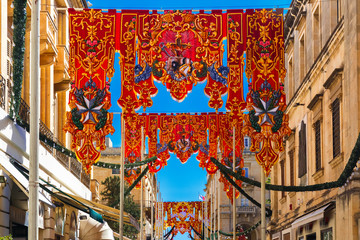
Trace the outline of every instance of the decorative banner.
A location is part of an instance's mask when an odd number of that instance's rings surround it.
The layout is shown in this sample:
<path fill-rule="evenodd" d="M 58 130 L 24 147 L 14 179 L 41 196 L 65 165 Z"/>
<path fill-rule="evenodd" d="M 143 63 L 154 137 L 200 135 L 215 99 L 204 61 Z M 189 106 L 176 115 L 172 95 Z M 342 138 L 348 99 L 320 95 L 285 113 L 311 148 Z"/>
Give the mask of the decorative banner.
<path fill-rule="evenodd" d="M 72 111 L 66 113 L 67 118 L 64 130 L 70 133 L 72 136 L 71 148 L 75 150 L 77 158 L 84 166 L 85 171 L 89 173 L 91 166 L 100 158 L 100 151 L 105 150 L 105 135 L 115 132 L 112 126 L 112 114 L 107 111 L 111 105 L 111 96 L 109 90 L 109 83 L 114 73 L 115 35 L 115 11 L 110 11 L 104 14 L 100 10 L 88 9 L 79 12 L 69 8 L 70 28 L 70 65 L 69 72 L 72 80 L 71 85 L 71 90 L 69 94 L 69 105 Z"/>
<path fill-rule="evenodd" d="M 194 202 L 163 202 L 164 212 L 164 220 L 165 218 L 164 224 L 165 230 L 167 227 L 171 227 L 175 226 L 173 232 L 174 236 L 178 234 L 178 233 L 182 234 L 187 233 L 191 234 L 192 228 L 201 233 L 203 225 L 208 227 L 209 211 L 206 210 L 211 208 L 205 208 L 205 206 L 210 204 L 207 202 L 196 201 Z"/>
<path fill-rule="evenodd" d="M 245 118 L 244 134 L 251 136 L 251 151 L 256 151 L 256 158 L 258 162 L 263 168 L 266 174 L 269 175 L 271 168 L 278 160 L 278 152 L 284 151 L 283 142 L 283 137 L 288 135 L 292 132 L 288 126 L 288 115 L 284 114 L 286 107 L 285 93 L 284 93 L 283 84 L 286 72 L 284 65 L 283 17 L 282 12 L 277 12 L 263 9 L 264 10 L 247 11 L 247 61 L 246 76 L 253 81 L 249 83 L 249 92 L 247 98 L 247 108 L 250 112 Z M 260 150 L 260 142 L 263 143 Z"/>
<path fill-rule="evenodd" d="M 145 116 L 135 114 L 130 118 L 125 121 L 125 147 L 124 145 L 125 151 L 125 164 L 127 164 L 141 161 L 141 148 L 143 143 L 141 141 L 142 137 L 141 136 L 141 128 L 144 127 L 144 134 L 145 132 Z M 126 169 L 125 174 L 125 180 L 131 185 L 137 178 L 141 172 L 140 168 Z M 135 187 L 137 188 L 141 187 L 140 183 Z"/>
<path fill-rule="evenodd" d="M 222 156 L 221 163 L 230 169 L 233 169 L 233 156 L 234 152 L 233 147 L 233 140 L 234 136 L 233 131 L 233 123 L 230 114 L 219 114 L 219 127 L 220 149 Z M 242 171 L 244 164 L 242 156 L 243 148 L 243 142 L 244 136 L 242 132 L 242 125 L 243 119 L 242 121 L 242 117 L 235 126 L 235 172 Z M 221 175 L 219 181 L 224 184 L 224 190 L 231 201 L 233 201 L 233 186 Z M 240 186 L 242 185 L 242 181 L 236 180 L 236 183 Z M 236 198 L 241 194 L 237 191 L 235 191 L 235 196 Z"/>
<path fill-rule="evenodd" d="M 136 41 L 137 15 L 136 11 L 127 10 L 123 10 L 122 13 L 117 15 L 117 32 L 120 34 L 118 43 L 116 47 L 120 52 L 121 58 L 120 56 L 121 79 L 122 83 L 121 86 L 121 95 L 118 101 L 118 103 L 122 108 L 124 115 L 125 120 L 135 114 L 135 110 L 140 109 L 140 103 L 135 94 L 134 89 L 134 72 L 136 56 L 135 51 Z"/>
<path fill-rule="evenodd" d="M 199 162 L 199 166 L 206 169 L 209 174 L 214 174 L 219 169 L 210 161 L 210 157 L 218 158 L 218 148 L 222 153 L 222 163 L 232 169 L 233 142 L 232 129 L 233 124 L 230 114 L 217 113 L 187 114 L 180 113 L 175 115 L 157 114 L 153 113 L 148 115 L 134 115 L 127 118 L 125 124 L 125 163 L 131 163 L 136 162 L 141 160 L 141 127 L 144 127 L 144 137 L 148 136 L 148 157 L 157 156 L 157 161 L 148 164 L 151 173 L 156 173 L 163 167 L 167 165 L 167 161 L 170 157 L 170 153 L 174 153 L 183 164 L 189 159 L 191 155 L 197 153 L 196 157 Z M 242 154 L 243 144 L 242 124 L 238 123 L 236 126 L 235 156 L 236 154 L 236 171 L 240 171 L 243 166 Z M 126 179 L 131 185 L 140 174 L 140 168 L 126 170 Z M 222 181 L 225 185 L 227 193 L 232 187 L 224 177 Z M 241 185 L 240 181 L 236 182 Z"/>
<path fill-rule="evenodd" d="M 208 118 L 208 122 L 209 122 L 208 126 L 209 132 L 209 137 L 208 158 L 205 166 L 208 173 L 211 174 L 215 174 L 218 169 L 214 163 L 213 164 L 209 157 L 213 157 L 217 159 L 218 159 L 219 135 L 219 118 L 217 113 L 209 113 Z"/>
<path fill-rule="evenodd" d="M 227 10 L 227 59 L 228 65 L 230 70 L 228 80 L 228 98 L 226 104 L 226 109 L 230 110 L 230 114 L 234 123 L 241 121 L 242 116 L 242 112 L 246 105 L 243 95 L 243 79 L 244 59 L 244 54 L 246 46 L 246 14 L 241 10 Z"/>
<path fill-rule="evenodd" d="M 169 151 L 175 153 L 182 163 L 185 163 L 193 153 L 199 152 L 197 158 L 200 162 L 200 166 L 204 167 L 205 163 L 208 158 L 207 149 L 207 115 L 205 114 L 198 115 L 182 114 L 175 115 L 159 115 L 160 141 L 157 151 L 157 155 L 164 167 L 167 163 L 166 162 L 170 157 Z"/>
<path fill-rule="evenodd" d="M 164 14 L 159 14 L 155 11 L 151 14 L 146 11 L 123 11 L 121 16 L 121 32 L 120 51 L 123 56 L 131 55 L 131 64 L 127 64 L 128 60 L 122 57 L 121 61 L 123 78 L 122 94 L 118 102 L 123 109 L 126 115 L 134 114 L 137 109 L 142 106 L 144 111 L 153 104 L 151 98 L 157 94 L 157 89 L 153 80 L 163 83 L 166 87 L 173 99 L 180 102 L 184 100 L 187 95 L 198 82 L 202 82 L 208 79 L 204 92 L 210 97 L 209 106 L 218 110 L 223 104 L 221 97 L 227 93 L 227 76 L 229 69 L 222 65 L 223 45 L 223 40 L 226 36 L 226 28 L 223 27 L 224 23 L 223 15 L 221 10 L 215 10 L 208 14 L 201 13 L 195 14 L 185 10 L 171 11 L 165 11 Z M 131 66 L 135 60 L 135 37 L 138 37 L 137 50 L 137 56 L 138 64 L 131 70 L 125 67 L 125 65 Z"/>

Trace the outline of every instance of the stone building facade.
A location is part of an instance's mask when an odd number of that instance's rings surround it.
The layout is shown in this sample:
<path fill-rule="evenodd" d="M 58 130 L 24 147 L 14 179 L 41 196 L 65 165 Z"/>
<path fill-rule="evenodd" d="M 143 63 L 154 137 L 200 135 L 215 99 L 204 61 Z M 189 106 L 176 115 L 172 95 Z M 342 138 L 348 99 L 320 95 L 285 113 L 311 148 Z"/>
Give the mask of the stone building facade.
<path fill-rule="evenodd" d="M 360 19 L 360 2 L 348 0 L 321 1 L 317 0 L 299 0 L 291 2 L 291 7 L 285 17 L 285 45 L 287 76 L 285 82 L 288 106 L 286 112 L 289 116 L 289 125 L 293 133 L 285 140 L 286 147 L 272 171 L 272 183 L 282 185 L 294 185 L 299 186 L 318 184 L 337 180 L 342 172 L 349 158 L 360 131 L 359 91 L 360 75 L 359 65 L 360 55 L 359 45 L 360 41 L 359 29 Z M 267 227 L 269 232 L 268 239 L 276 240 L 349 239 L 359 239 L 360 189 L 359 173 L 356 169 L 345 187 L 319 191 L 299 192 L 271 192 L 271 199 L 273 215 Z"/>
<path fill-rule="evenodd" d="M 209 210 L 211 212 L 209 225 L 211 230 L 212 229 L 218 230 L 218 215 L 220 212 L 220 229 L 222 232 L 229 233 L 233 232 L 233 207 L 231 201 L 226 195 L 223 183 L 219 182 L 219 172 L 214 175 L 207 175 L 207 181 L 205 190 L 206 194 L 205 198 L 207 202 L 213 202 Z M 241 227 L 244 231 L 256 224 L 260 219 L 260 208 L 257 207 L 241 194 L 236 200 L 236 227 L 238 232 Z M 254 152 L 253 154 L 249 149 L 250 145 L 250 138 L 245 136 L 244 145 L 245 146 L 243 154 L 244 164 L 245 176 L 254 180 L 260 181 L 260 175 L 261 167 L 256 161 Z M 261 199 L 260 189 L 249 184 L 243 183 L 242 185 L 242 189 L 253 198 L 258 201 Z M 259 227 L 247 235 L 248 240 L 257 240 L 261 239 Z M 226 236 L 220 234 L 220 239 L 226 239 Z M 267 199 L 271 198 L 268 191 L 266 194 Z"/>
<path fill-rule="evenodd" d="M 60 146 L 57 150 L 47 142 L 42 140 L 39 150 L 40 177 L 65 193 L 84 201 L 85 204 L 91 203 L 92 193 L 90 189 L 90 176 L 83 171 L 81 164 L 74 157 L 69 157 L 63 153 L 64 147 L 69 147 L 70 137 L 65 134 L 63 129 L 67 107 L 67 91 L 70 87 L 70 78 L 68 72 L 69 62 L 68 17 L 67 8 L 87 8 L 86 0 L 42 0 L 41 4 L 40 21 L 40 66 L 41 96 L 40 133 Z M 12 0 L 0 0 L 0 8 L 0 113 L 0 176 L 2 180 L 0 184 L 0 236 L 12 235 L 15 240 L 27 239 L 28 225 L 28 191 L 29 181 L 13 166 L 12 161 L 29 168 L 29 133 L 9 117 L 10 103 L 13 86 L 13 29 L 13 15 L 14 9 Z M 88 222 L 88 217 L 79 218 L 84 213 L 79 210 L 76 204 L 66 204 L 40 188 L 39 197 L 39 239 L 86 239 L 81 223 Z M 29 123 L 30 73 L 30 43 L 31 1 L 27 1 L 27 19 L 26 23 L 24 69 L 21 106 L 19 114 L 21 119 L 24 123 Z M 45 184 L 47 188 L 53 192 L 57 190 Z"/>
<path fill-rule="evenodd" d="M 153 207 L 153 220 L 155 224 L 155 207 L 156 203 L 159 199 L 159 192 L 156 174 L 152 174 L 148 172 L 143 179 L 144 186 L 143 189 L 143 209 L 144 217 L 143 217 L 145 226 L 143 229 L 144 236 L 146 239 L 150 239 L 152 226 L 151 221 L 151 204 Z M 93 184 L 98 186 L 99 198 L 100 203 L 105 204 L 107 203 L 101 199 L 101 193 L 104 189 L 104 185 L 101 184 L 107 177 L 112 176 L 120 176 L 120 169 L 111 169 L 93 166 L 92 179 Z M 111 139 L 107 138 L 107 149 L 103 151 L 101 157 L 99 161 L 107 163 L 120 164 L 121 148 L 112 147 Z M 136 203 L 140 205 L 141 199 L 141 189 L 133 189 L 130 193 Z M 94 202 L 98 199 L 93 199 Z M 140 240 L 140 233 L 139 236 Z"/>

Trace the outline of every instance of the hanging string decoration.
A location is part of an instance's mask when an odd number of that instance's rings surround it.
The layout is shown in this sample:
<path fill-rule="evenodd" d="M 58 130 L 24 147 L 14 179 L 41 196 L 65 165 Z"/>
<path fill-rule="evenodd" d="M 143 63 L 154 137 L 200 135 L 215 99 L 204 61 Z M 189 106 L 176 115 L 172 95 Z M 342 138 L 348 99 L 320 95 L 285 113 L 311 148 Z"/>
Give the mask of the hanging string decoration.
<path fill-rule="evenodd" d="M 242 170 L 244 163 L 242 156 L 243 146 L 243 141 L 244 137 L 242 133 L 242 121 L 235 125 L 233 123 L 231 115 L 229 113 L 225 114 L 219 114 L 219 127 L 220 149 L 222 156 L 221 163 L 230 169 L 233 169 L 233 156 L 235 152 L 235 172 L 241 172 L 242 174 Z M 233 186 L 221 175 L 219 179 L 224 185 L 224 190 L 231 201 L 233 201 Z M 238 191 L 235 191 L 235 197 L 238 198 L 240 194 Z M 242 182 L 238 180 L 235 182 L 241 187 Z M 233 140 L 235 137 L 235 150 L 233 148 Z M 235 135 L 234 137 L 233 131 L 233 127 L 235 127 Z"/>
<path fill-rule="evenodd" d="M 164 228 L 174 226 L 173 233 L 175 237 L 178 233 L 182 234 L 187 233 L 191 234 L 192 228 L 201 233 L 202 229 L 204 220 L 209 218 L 208 214 L 204 207 L 208 202 L 195 201 L 193 202 L 163 202 L 164 210 Z"/>
<path fill-rule="evenodd" d="M 71 89 L 69 95 L 69 104 L 71 111 L 66 113 L 66 123 L 63 129 L 72 135 L 71 148 L 75 150 L 76 157 L 83 165 L 86 172 L 89 173 L 91 167 L 100 157 L 100 151 L 105 150 L 105 136 L 115 131 L 112 125 L 112 114 L 107 112 L 111 105 L 111 95 L 109 89 L 109 83 L 114 73 L 115 35 L 115 11 L 111 11 L 104 13 L 99 10 L 89 9 L 81 11 L 76 11 L 73 9 L 69 9 L 70 29 L 70 66 L 69 71 L 71 78 Z"/>
<path fill-rule="evenodd" d="M 247 108 L 249 113 L 245 118 L 244 134 L 250 136 L 251 140 L 251 145 L 250 150 L 256 152 L 256 159 L 263 168 L 266 174 L 269 175 L 271 168 L 278 160 L 278 153 L 284 150 L 283 143 L 283 137 L 289 135 L 291 132 L 288 126 L 288 115 L 284 114 L 286 106 L 285 94 L 283 84 L 286 72 L 284 61 L 283 16 L 282 11 L 262 10 L 251 10 L 247 11 L 247 24 L 246 75 L 249 80 L 249 92 L 247 96 Z"/>
<path fill-rule="evenodd" d="M 227 33 L 227 61 L 229 69 L 228 84 L 228 98 L 226 104 L 226 109 L 230 111 L 231 118 L 234 123 L 242 121 L 242 111 L 246 105 L 243 94 L 243 80 L 244 60 L 245 62 L 244 54 L 246 47 L 246 14 L 241 10 L 227 10 L 227 19 L 226 23 Z"/>
<path fill-rule="evenodd" d="M 130 121 L 125 121 L 125 139 L 124 144 L 125 152 L 124 157 L 125 164 L 133 164 L 141 161 L 141 150 L 143 143 L 142 141 L 141 130 L 145 125 L 145 116 L 139 115 L 133 115 Z M 124 173 L 125 175 L 125 180 L 131 185 L 138 177 L 141 172 L 141 168 L 130 168 L 125 169 Z M 135 188 L 141 188 L 140 182 Z"/>
<path fill-rule="evenodd" d="M 117 31 L 120 35 L 116 45 L 116 49 L 120 51 L 120 58 L 121 80 L 122 81 L 121 88 L 121 95 L 118 101 L 119 107 L 121 105 L 125 120 L 134 115 L 136 110 L 140 109 L 140 103 L 136 95 L 134 90 L 135 78 L 134 72 L 135 70 L 136 54 L 135 50 L 136 46 L 136 39 L 137 35 L 136 32 L 138 20 L 138 15 L 137 11 L 127 10 L 122 10 L 121 14 L 118 12 L 117 25 Z"/>
<path fill-rule="evenodd" d="M 142 106 L 144 111 L 153 104 L 151 98 L 157 94 L 157 89 L 153 80 L 160 82 L 165 86 L 174 100 L 181 102 L 197 83 L 208 80 L 204 92 L 210 97 L 209 106 L 217 110 L 224 104 L 221 96 L 227 93 L 227 83 L 228 67 L 222 65 L 222 56 L 224 51 L 223 40 L 225 36 L 226 30 L 223 26 L 223 15 L 221 10 L 215 10 L 206 15 L 202 10 L 199 14 L 194 14 L 190 11 L 183 10 L 171 11 L 165 11 L 164 14 L 159 14 L 154 10 L 150 15 L 148 11 L 127 11 L 123 10 L 121 20 L 122 30 L 121 35 L 127 35 L 120 42 L 120 51 L 123 56 L 131 55 L 131 64 L 127 64 L 129 59 L 123 58 L 121 60 L 124 69 L 123 78 L 122 94 L 118 102 L 126 114 L 134 114 L 137 109 Z M 137 37 L 137 64 L 130 70 L 131 65 L 135 64 L 135 37 Z M 128 23 L 127 18 L 133 22 Z M 128 28 L 124 29 L 127 23 Z M 125 69 L 125 65 L 130 67 Z"/>
<path fill-rule="evenodd" d="M 199 166 L 204 167 L 208 157 L 207 150 L 207 115 L 205 114 L 198 115 L 182 114 L 175 115 L 159 115 L 159 127 L 160 131 L 159 138 L 159 142 L 157 150 L 157 155 L 161 162 L 162 167 L 167 165 L 167 161 L 170 157 L 170 152 L 173 152 L 179 159 L 183 163 L 185 163 L 193 153 L 199 152 L 197 158 L 200 162 Z"/>

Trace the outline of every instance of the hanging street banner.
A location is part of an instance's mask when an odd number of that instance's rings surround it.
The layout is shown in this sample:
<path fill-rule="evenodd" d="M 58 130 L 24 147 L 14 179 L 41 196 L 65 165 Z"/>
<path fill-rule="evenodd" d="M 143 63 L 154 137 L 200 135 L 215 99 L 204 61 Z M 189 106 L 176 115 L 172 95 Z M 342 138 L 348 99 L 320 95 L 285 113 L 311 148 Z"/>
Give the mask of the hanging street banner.
<path fill-rule="evenodd" d="M 72 147 L 87 170 L 99 159 L 101 151 L 105 149 L 104 141 L 107 134 L 115 132 L 112 126 L 112 115 L 106 111 L 110 108 L 111 97 L 109 84 L 114 73 L 114 62 L 115 52 L 120 52 L 121 86 L 121 95 L 117 102 L 122 109 L 125 125 L 125 163 L 141 162 L 141 146 L 146 144 L 141 141 L 141 127 L 145 128 L 149 157 L 157 156 L 157 160 L 148 164 L 151 173 L 157 172 L 166 165 L 171 153 L 174 153 L 181 162 L 185 163 L 196 152 L 200 167 L 205 168 L 210 175 L 217 171 L 217 167 L 210 161 L 210 157 L 218 158 L 218 147 L 222 153 L 222 165 L 232 168 L 233 154 L 235 154 L 236 171 L 242 171 L 243 163 L 242 157 L 244 135 L 251 136 L 251 151 L 256 152 L 256 159 L 268 175 L 272 166 L 277 162 L 279 152 L 283 151 L 282 138 L 289 134 L 288 117 L 284 112 L 286 104 L 283 82 L 286 74 L 284 63 L 283 15 L 282 10 L 218 10 L 193 12 L 189 10 L 167 10 L 162 12 L 143 10 L 127 10 L 102 12 L 101 10 L 87 9 L 79 12 L 69 8 L 70 24 L 70 70 L 72 81 L 69 104 L 71 111 L 67 113 L 67 121 L 64 129 L 72 135 Z M 182 102 L 198 83 L 207 82 L 203 93 L 209 97 L 208 105 L 216 112 L 199 114 L 140 114 L 136 112 L 141 108 L 145 111 L 153 105 L 152 99 L 158 91 L 155 81 L 162 83 L 174 100 Z M 126 170 L 126 178 L 130 184 L 141 174 L 139 169 Z M 250 92 L 244 100 L 243 75 L 247 77 Z M 225 183 L 229 198 L 232 194 L 232 186 Z M 228 113 L 217 113 L 224 103 Z M 227 94 L 227 98 L 225 104 L 221 98 Z M 227 183 L 226 179 L 221 176 L 220 181 Z M 223 55 L 227 47 L 227 56 Z M 232 148 L 235 137 L 235 149 Z M 244 115 L 246 109 L 250 112 Z"/>

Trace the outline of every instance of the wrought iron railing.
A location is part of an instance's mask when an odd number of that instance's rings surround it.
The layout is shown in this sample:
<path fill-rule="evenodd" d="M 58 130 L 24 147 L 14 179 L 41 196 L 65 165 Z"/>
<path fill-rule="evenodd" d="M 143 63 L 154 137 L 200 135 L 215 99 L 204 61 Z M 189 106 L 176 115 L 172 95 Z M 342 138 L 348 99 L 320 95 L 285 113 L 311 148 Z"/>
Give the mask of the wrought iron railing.
<path fill-rule="evenodd" d="M 55 148 L 55 146 L 51 146 L 46 143 L 41 141 L 42 146 L 50 153 L 67 169 L 86 186 L 90 189 L 90 176 L 86 174 L 82 168 L 82 164 L 74 157 L 70 157 L 63 153 L 63 151 Z M 21 120 L 25 123 L 30 124 L 30 108 L 22 98 L 21 100 L 19 111 L 19 116 Z M 55 138 L 51 130 L 41 121 L 39 125 L 40 130 L 40 134 L 44 135 L 48 139 L 53 141 L 62 148 L 64 147 L 59 140 Z M 2 93 L 1 83 L 3 78 L 0 78 L 1 82 L 0 83 L 0 93 Z M 2 94 L 1 97 L 2 100 Z"/>
<path fill-rule="evenodd" d="M 5 111 L 6 92 L 6 79 L 4 78 L 0 75 L 0 107 L 4 109 Z"/>
<path fill-rule="evenodd" d="M 40 134 L 45 135 L 47 139 L 54 140 L 54 135 L 48 127 L 40 120 L 39 126 Z M 41 144 L 49 153 L 54 154 L 54 146 L 49 146 L 48 144 L 41 141 L 40 142 Z"/>
<path fill-rule="evenodd" d="M 70 171 L 78 178 L 82 177 L 81 174 L 83 172 L 82 169 L 82 165 L 76 158 L 70 157 Z M 89 183 L 90 185 L 90 182 Z"/>
<path fill-rule="evenodd" d="M 90 187 L 90 175 L 85 173 L 85 171 L 81 171 L 81 181 L 85 186 Z"/>
<path fill-rule="evenodd" d="M 27 104 L 22 98 L 20 103 L 19 110 L 19 116 L 22 121 L 28 124 L 30 124 L 30 108 Z"/>

